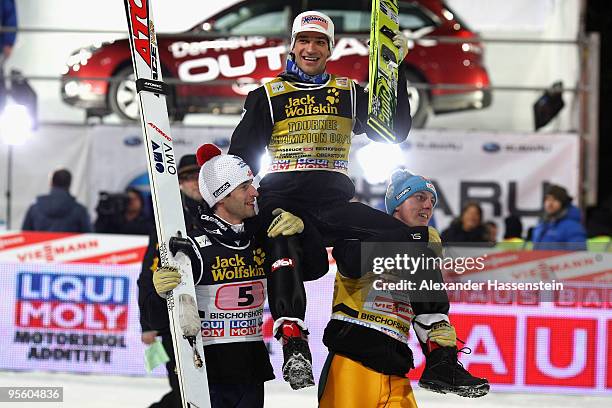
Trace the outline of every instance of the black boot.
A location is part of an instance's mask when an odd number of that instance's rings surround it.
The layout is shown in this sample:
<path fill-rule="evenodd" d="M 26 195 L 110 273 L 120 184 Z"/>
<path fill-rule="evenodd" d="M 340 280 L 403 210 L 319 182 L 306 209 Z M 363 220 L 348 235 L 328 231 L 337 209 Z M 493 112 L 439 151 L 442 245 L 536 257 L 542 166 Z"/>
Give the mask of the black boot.
<path fill-rule="evenodd" d="M 463 397 L 474 398 L 480 397 L 486 395 L 489 391 L 489 382 L 485 379 L 472 376 L 457 359 L 457 353 L 464 350 L 459 350 L 455 347 L 438 347 L 429 352 L 426 358 L 426 365 L 419 382 L 419 387 L 432 391 L 445 394 L 448 393 L 453 393 Z"/>
<path fill-rule="evenodd" d="M 292 389 L 296 390 L 315 385 L 312 369 L 312 357 L 309 348 L 307 338 L 307 332 L 303 331 L 296 322 L 286 321 L 279 329 L 276 337 L 280 339 L 283 349 L 284 363 L 282 368 L 284 381 L 288 381 Z"/>

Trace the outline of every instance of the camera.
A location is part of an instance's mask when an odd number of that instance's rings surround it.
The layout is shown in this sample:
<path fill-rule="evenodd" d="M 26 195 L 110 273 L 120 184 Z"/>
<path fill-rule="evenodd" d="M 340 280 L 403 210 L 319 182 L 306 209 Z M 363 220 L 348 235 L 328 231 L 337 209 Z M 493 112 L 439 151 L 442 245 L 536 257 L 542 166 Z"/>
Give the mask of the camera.
<path fill-rule="evenodd" d="M 130 199 L 128 194 L 122 193 L 111 193 L 103 191 L 99 193 L 99 201 L 96 210 L 99 216 L 114 216 L 123 215 L 127 208 Z"/>

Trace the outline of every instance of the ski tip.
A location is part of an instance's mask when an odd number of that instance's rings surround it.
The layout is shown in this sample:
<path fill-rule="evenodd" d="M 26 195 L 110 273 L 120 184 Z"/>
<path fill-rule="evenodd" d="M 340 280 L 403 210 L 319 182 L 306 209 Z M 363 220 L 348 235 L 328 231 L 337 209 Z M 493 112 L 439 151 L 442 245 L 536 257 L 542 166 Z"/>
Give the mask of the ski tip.
<path fill-rule="evenodd" d="M 213 144 L 208 143 L 199 147 L 196 154 L 198 165 L 201 166 L 209 160 L 214 157 L 222 154 L 221 150 L 217 146 Z"/>

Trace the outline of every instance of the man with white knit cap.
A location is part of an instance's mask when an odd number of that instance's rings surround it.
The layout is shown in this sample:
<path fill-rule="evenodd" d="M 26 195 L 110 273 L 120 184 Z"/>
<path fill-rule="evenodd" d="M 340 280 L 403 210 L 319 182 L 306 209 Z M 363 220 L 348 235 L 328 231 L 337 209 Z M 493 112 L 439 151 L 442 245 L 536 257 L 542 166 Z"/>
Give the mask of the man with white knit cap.
<path fill-rule="evenodd" d="M 207 373 L 212 407 L 233 407 L 240 408 L 263 407 L 264 399 L 264 382 L 274 378 L 273 372 L 262 334 L 263 310 L 266 297 L 266 272 L 270 266 L 269 259 L 261 244 L 256 242 L 244 221 L 255 216 L 257 191 L 252 184 L 253 174 L 248 165 L 238 156 L 223 154 L 215 145 L 207 144 L 198 149 L 197 160 L 201 166 L 199 174 L 199 191 L 213 213 L 200 213 L 200 229 L 189 235 L 189 239 L 177 240 L 190 255 L 196 287 L 196 299 L 200 315 Z M 268 232 L 270 236 L 300 234 L 304 228 L 301 219 L 279 208 Z M 153 281 L 157 291 L 162 297 L 181 283 L 180 275 L 175 269 L 164 267 L 154 272 Z"/>

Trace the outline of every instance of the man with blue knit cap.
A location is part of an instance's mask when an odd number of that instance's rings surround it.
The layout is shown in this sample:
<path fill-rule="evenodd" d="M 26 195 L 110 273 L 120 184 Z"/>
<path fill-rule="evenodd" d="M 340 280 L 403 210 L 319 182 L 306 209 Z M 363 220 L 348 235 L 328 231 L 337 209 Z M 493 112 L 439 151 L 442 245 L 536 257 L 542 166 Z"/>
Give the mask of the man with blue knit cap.
<path fill-rule="evenodd" d="M 445 292 L 406 291 L 402 290 L 382 291 L 374 283 L 387 280 L 393 282 L 393 271 L 373 272 L 361 265 L 373 265 L 370 258 L 397 253 L 390 243 L 407 242 L 399 230 L 389 230 L 365 240 L 344 240 L 335 243 L 333 254 L 337 262 L 338 271 L 336 276 L 331 319 L 325 330 L 323 341 L 330 351 L 320 379 L 319 406 L 323 408 L 342 406 L 346 408 L 368 406 L 417 407 L 407 374 L 414 366 L 408 339 L 411 322 L 426 358 L 426 365 L 419 383 L 420 387 L 441 393 L 453 393 L 466 397 L 481 397 L 490 390 L 487 380 L 471 376 L 457 360 L 456 334 L 448 318 L 449 303 Z M 437 199 L 436 189 L 430 180 L 401 169 L 393 174 L 385 196 L 386 212 L 408 226 L 413 233 L 428 235 L 428 242 L 411 244 L 408 250 L 411 256 L 440 257 L 441 253 L 439 233 L 432 227 L 428 227 Z M 440 270 L 421 268 L 412 276 L 412 280 L 424 279 L 443 282 Z M 363 246 L 362 242 L 379 244 L 374 247 Z"/>
<path fill-rule="evenodd" d="M 487 380 L 471 376 L 457 361 L 456 333 L 449 320 L 448 315 L 449 303 L 441 302 L 436 306 L 428 305 L 427 309 L 439 311 L 436 313 L 419 313 L 420 303 L 414 302 L 412 304 L 415 315 L 412 323 L 426 358 L 426 366 L 419 383 L 421 387 L 440 392 L 449 392 L 468 397 L 477 397 L 485 395 L 490 390 Z M 433 214 L 433 210 L 437 202 L 437 193 L 432 182 L 424 177 L 415 175 L 403 169 L 393 173 L 385 195 L 385 205 L 388 214 L 412 227 L 428 225 Z M 442 244 L 438 233 L 433 227 L 429 227 L 430 242 L 436 241 Z M 433 250 L 440 256 L 440 247 Z M 442 281 L 441 274 L 438 270 L 438 279 Z"/>
<path fill-rule="evenodd" d="M 433 209 L 437 201 L 437 194 L 434 186 L 431 182 L 422 176 L 414 175 L 405 170 L 399 170 L 393 173 L 393 174 L 385 196 L 385 206 L 388 213 L 406 224 L 410 226 L 427 226 L 431 219 L 433 213 Z M 429 231 L 436 231 L 433 228 Z M 407 200 L 412 196 L 412 200 Z"/>

